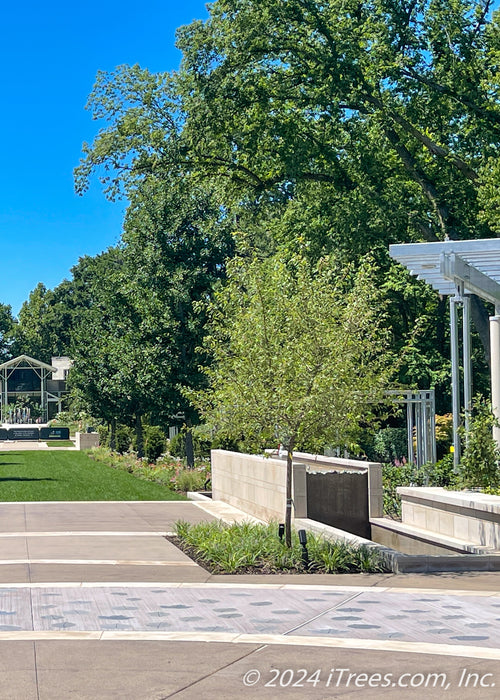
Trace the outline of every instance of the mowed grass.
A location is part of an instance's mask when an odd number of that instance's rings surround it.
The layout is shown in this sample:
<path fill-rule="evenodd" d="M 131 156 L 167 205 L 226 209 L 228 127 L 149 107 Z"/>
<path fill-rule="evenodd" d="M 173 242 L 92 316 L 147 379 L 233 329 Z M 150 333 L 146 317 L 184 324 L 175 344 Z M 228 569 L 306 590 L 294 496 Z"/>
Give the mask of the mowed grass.
<path fill-rule="evenodd" d="M 57 451 L 13 451 L 0 453 L 0 501 L 48 501 L 125 500 L 186 500 L 183 496 L 175 493 L 165 486 L 141 480 L 126 472 L 113 469 L 89 458 L 85 452 Z"/>

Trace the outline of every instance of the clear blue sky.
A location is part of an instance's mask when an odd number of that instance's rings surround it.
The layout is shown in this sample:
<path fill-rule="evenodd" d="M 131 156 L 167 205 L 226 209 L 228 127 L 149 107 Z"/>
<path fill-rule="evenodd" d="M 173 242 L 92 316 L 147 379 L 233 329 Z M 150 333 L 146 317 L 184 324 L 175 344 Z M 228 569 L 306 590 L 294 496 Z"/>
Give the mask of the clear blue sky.
<path fill-rule="evenodd" d="M 170 70 L 178 67 L 180 56 L 174 45 L 176 28 L 196 18 L 207 18 L 207 12 L 203 0 L 147 0 L 140 2 L 125 0 L 87 0 L 83 2 L 25 0 L 21 3 L 3 3 L 0 35 L 3 103 L 0 110 L 1 155 L 0 174 L 0 303 L 10 304 L 15 315 L 39 281 L 52 288 L 70 276 L 69 270 L 83 254 L 95 255 L 119 240 L 125 203 L 110 204 L 103 196 L 97 182 L 83 198 L 73 194 L 73 170 L 80 159 L 82 141 L 91 141 L 98 127 L 84 107 L 98 70 L 112 70 L 119 64 L 139 64 L 153 71 Z"/>

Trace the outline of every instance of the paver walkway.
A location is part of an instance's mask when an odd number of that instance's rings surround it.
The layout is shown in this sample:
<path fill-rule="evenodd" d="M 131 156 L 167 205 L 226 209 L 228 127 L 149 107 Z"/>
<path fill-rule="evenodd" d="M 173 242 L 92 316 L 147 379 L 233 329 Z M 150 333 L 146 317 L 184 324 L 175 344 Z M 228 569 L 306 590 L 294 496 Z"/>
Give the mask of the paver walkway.
<path fill-rule="evenodd" d="M 65 698 L 195 698 L 286 697 L 317 698 L 353 695 L 376 698 L 390 691 L 398 698 L 453 690 L 456 697 L 497 697 L 495 682 L 500 688 L 500 599 L 498 574 L 397 576 L 390 574 L 346 576 L 211 576 L 164 538 L 179 518 L 195 522 L 219 516 L 235 520 L 243 515 L 223 504 L 178 502 L 57 503 L 2 503 L 0 509 L 0 698 L 54 699 Z M 428 673 L 445 674 L 441 677 L 429 679 Z"/>

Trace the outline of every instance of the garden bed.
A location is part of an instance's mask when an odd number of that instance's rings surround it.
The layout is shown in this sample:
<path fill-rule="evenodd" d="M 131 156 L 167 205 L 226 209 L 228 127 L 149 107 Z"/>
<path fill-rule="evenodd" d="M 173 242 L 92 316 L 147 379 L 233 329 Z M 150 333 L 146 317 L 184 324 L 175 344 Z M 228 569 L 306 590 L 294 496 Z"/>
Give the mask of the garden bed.
<path fill-rule="evenodd" d="M 292 547 L 288 549 L 278 536 L 278 525 L 274 523 L 264 525 L 247 523 L 227 525 L 220 522 L 202 523 L 195 525 L 180 521 L 176 525 L 177 535 L 166 537 L 198 564 L 213 574 L 344 573 L 372 573 L 386 571 L 385 563 L 377 550 L 364 546 L 355 546 L 342 541 L 333 542 L 309 533 L 307 547 L 309 563 L 308 569 L 304 564 L 303 551 L 296 532 L 292 532 Z"/>

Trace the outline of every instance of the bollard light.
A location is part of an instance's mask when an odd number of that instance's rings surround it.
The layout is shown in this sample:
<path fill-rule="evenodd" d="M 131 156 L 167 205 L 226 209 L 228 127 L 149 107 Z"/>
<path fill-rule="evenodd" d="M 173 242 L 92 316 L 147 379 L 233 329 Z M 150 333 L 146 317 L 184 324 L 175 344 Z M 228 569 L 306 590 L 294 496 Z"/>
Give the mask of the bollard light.
<path fill-rule="evenodd" d="M 307 536 L 306 531 L 303 529 L 298 531 L 299 541 L 302 547 L 302 562 L 303 566 L 306 571 L 309 569 L 309 560 L 307 546 Z"/>
<path fill-rule="evenodd" d="M 280 522 L 278 530 L 278 535 L 281 542 L 283 539 L 284 534 L 285 530 L 285 526 L 282 522 L 281 524 Z"/>

